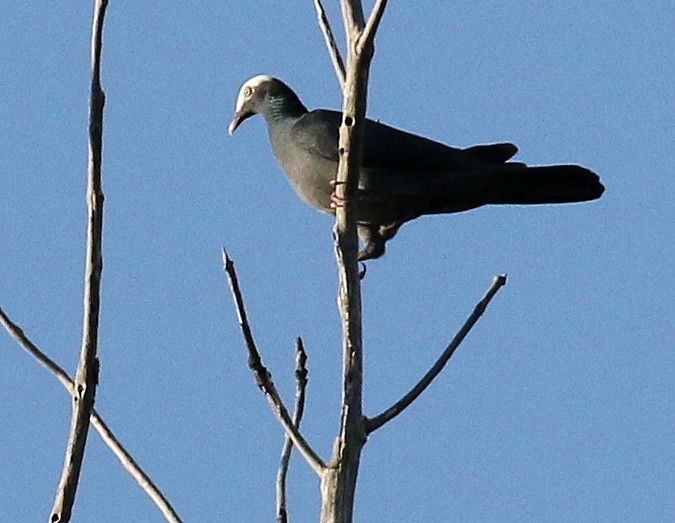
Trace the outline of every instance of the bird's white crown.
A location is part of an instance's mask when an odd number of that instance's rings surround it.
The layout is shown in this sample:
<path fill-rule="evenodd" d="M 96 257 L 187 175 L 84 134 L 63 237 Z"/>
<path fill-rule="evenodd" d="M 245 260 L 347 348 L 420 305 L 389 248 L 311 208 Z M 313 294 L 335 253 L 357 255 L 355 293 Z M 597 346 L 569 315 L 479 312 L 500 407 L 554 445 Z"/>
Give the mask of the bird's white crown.
<path fill-rule="evenodd" d="M 245 103 L 251 96 L 257 87 L 263 83 L 273 80 L 271 76 L 261 74 L 252 77 L 243 83 L 238 93 L 235 105 L 235 112 L 240 111 Z"/>

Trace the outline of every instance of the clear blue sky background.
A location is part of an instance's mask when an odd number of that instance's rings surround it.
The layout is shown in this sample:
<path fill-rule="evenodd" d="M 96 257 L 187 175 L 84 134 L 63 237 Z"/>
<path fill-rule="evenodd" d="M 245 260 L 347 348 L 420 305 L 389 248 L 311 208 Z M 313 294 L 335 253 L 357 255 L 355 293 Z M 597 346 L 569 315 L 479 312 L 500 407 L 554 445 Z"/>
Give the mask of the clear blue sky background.
<path fill-rule="evenodd" d="M 485 208 L 461 215 L 426 218 L 405 226 L 382 259 L 371 263 L 363 285 L 366 363 L 365 410 L 371 416 L 391 404 L 425 371 L 463 321 L 496 273 L 508 273 L 510 280 L 438 380 L 409 411 L 370 438 L 363 455 L 356 505 L 356 522 L 675 521 L 675 307 L 675 154 L 675 4 L 666 1 L 440 2 L 391 2 L 378 36 L 370 91 L 369 116 L 459 146 L 508 140 L 520 145 L 519 159 L 534 164 L 580 162 L 599 173 L 608 189 L 600 202 L 565 206 Z M 105 258 L 100 345 L 101 373 L 96 406 L 129 449 L 164 490 L 186 522 L 256 522 L 273 520 L 274 479 L 283 434 L 250 376 L 218 250 L 225 244 L 236 262 L 257 341 L 282 393 L 292 401 L 293 337 L 303 335 L 309 352 L 310 382 L 304 433 L 321 455 L 327 458 L 337 429 L 340 386 L 339 326 L 335 306 L 336 277 L 329 219 L 306 207 L 290 190 L 271 153 L 262 119 L 247 121 L 233 138 L 225 134 L 239 85 L 253 74 L 269 73 L 287 80 L 309 107 L 340 107 L 339 93 L 310 2 L 112 2 L 105 25 L 103 82 L 107 97 L 104 144 Z M 81 325 L 90 20 L 91 2 L 4 2 L 0 7 L 0 305 L 37 344 L 71 372 L 77 362 Z M 46 521 L 61 467 L 71 404 L 61 385 L 0 332 L 0 486 L 3 520 L 18 522 Z M 78 522 L 162 522 L 162 517 L 94 434 L 90 439 L 74 516 Z M 318 481 L 301 460 L 294 458 L 290 476 L 290 512 L 295 523 L 318 520 Z M 331 2 L 330 12 L 338 32 L 339 14 Z"/>

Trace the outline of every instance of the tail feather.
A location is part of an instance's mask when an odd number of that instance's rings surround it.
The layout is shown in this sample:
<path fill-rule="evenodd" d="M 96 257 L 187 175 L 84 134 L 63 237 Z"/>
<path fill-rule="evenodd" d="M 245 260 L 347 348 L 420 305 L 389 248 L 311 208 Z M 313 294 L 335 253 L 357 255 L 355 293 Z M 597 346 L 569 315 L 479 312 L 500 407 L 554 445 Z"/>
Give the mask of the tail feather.
<path fill-rule="evenodd" d="M 503 163 L 512 158 L 517 153 L 518 149 L 514 144 L 508 143 L 494 143 L 496 144 L 481 145 L 473 146 L 463 150 L 468 153 L 469 153 L 474 157 L 486 161 L 497 163 Z"/>
<path fill-rule="evenodd" d="M 396 203 L 395 208 L 406 208 L 410 216 L 459 212 L 490 204 L 551 204 L 587 201 L 599 198 L 605 190 L 596 174 L 585 168 L 575 165 L 567 165 L 532 167 L 526 167 L 513 164 L 505 164 L 501 168 L 484 171 L 470 171 L 456 172 L 430 180 L 392 199 L 391 204 Z"/>
<path fill-rule="evenodd" d="M 504 172 L 493 177 L 494 189 L 490 203 L 497 204 L 539 204 L 577 202 L 597 199 L 603 194 L 604 188 L 596 174 L 585 168 L 575 165 L 560 165 L 556 166 L 531 167 Z"/>

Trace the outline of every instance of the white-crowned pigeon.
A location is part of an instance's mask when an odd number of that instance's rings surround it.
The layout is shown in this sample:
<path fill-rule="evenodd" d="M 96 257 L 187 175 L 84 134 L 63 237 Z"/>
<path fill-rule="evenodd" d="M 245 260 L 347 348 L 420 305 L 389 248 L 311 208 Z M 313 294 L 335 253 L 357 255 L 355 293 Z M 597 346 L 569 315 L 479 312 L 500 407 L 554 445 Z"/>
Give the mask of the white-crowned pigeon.
<path fill-rule="evenodd" d="M 384 253 L 386 242 L 394 236 L 402 224 L 423 215 L 460 212 L 489 204 L 544 204 L 575 202 L 598 199 L 605 189 L 596 174 L 579 165 L 563 165 L 528 167 L 524 163 L 507 161 L 517 152 L 517 146 L 507 143 L 475 146 L 463 149 L 455 148 L 367 119 L 365 126 L 363 153 L 357 199 L 358 233 L 365 247 L 359 253 L 359 260 L 375 259 Z M 260 113 L 266 120 L 273 151 L 290 183 L 299 196 L 311 206 L 323 212 L 334 214 L 333 194 L 338 162 L 338 131 L 342 117 L 341 112 L 321 109 L 308 111 L 294 92 L 280 80 L 264 75 L 258 75 L 246 81 L 238 93 L 233 120 L 228 127 L 231 135 L 247 117 Z"/>

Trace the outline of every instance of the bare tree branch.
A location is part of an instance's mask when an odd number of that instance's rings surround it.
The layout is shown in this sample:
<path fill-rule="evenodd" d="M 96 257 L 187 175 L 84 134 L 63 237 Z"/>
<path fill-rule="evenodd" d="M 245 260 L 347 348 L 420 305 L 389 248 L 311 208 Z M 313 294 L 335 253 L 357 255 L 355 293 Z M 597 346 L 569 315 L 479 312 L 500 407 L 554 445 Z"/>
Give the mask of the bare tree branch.
<path fill-rule="evenodd" d="M 331 27 L 321 0 L 314 0 L 314 4 L 317 14 L 319 26 L 321 30 L 340 86 L 341 90 L 344 90 L 345 78 L 345 67 L 334 37 Z"/>
<path fill-rule="evenodd" d="M 293 423 L 296 428 L 300 428 L 300 423 L 304 412 L 308 371 L 306 367 L 307 355 L 301 338 L 299 336 L 296 340 L 295 358 L 296 362 L 295 374 L 296 382 L 296 393 L 293 419 Z M 277 502 L 277 523 L 287 523 L 288 519 L 287 514 L 286 495 L 287 491 L 286 486 L 286 480 L 293 444 L 287 433 L 282 451 L 280 466 L 278 471 L 276 488 Z"/>
<path fill-rule="evenodd" d="M 96 410 L 92 410 L 92 415 L 91 419 L 92 425 L 99 434 L 104 443 L 108 446 L 123 466 L 131 475 L 141 488 L 150 498 L 160 511 L 166 520 L 171 523 L 182 523 L 182 521 L 168 500 L 135 460 L 125 449 L 101 417 Z"/>
<path fill-rule="evenodd" d="M 155 504 L 168 522 L 173 523 L 183 523 L 169 502 L 150 478 L 141 468 L 122 445 L 94 408 L 92 409 L 91 418 L 91 424 L 99 434 L 103 441 L 111 450 L 123 466 Z M 44 353 L 24 334 L 23 330 L 8 317 L 0 307 L 0 323 L 17 342 L 20 346 L 53 374 L 68 392 L 72 396 L 74 392 L 74 385 L 67 373 Z"/>
<path fill-rule="evenodd" d="M 362 407 L 363 364 L 360 277 L 357 264 L 358 243 L 356 218 L 357 212 L 357 192 L 363 145 L 363 133 L 366 110 L 369 69 L 374 50 L 374 35 L 386 3 L 378 1 L 376 5 L 379 11 L 374 11 L 367 39 L 362 39 L 365 24 L 361 0 L 341 0 L 341 9 L 347 43 L 347 64 L 345 85 L 343 90 L 342 123 L 339 130 L 339 163 L 335 188 L 337 199 L 344 203 L 336 207 L 336 222 L 334 230 L 339 283 L 338 303 L 343 333 L 343 379 L 341 421 L 332 456 L 321 482 L 322 503 L 321 523 L 348 523 L 352 521 L 355 490 L 361 453 L 366 437 Z"/>
<path fill-rule="evenodd" d="M 222 255 L 225 270 L 227 274 L 240 325 L 248 353 L 248 365 L 254 374 L 257 385 L 265 395 L 272 409 L 295 446 L 313 470 L 321 477 L 326 466 L 295 426 L 271 378 L 271 374 L 263 364 L 259 353 L 256 347 L 247 317 L 233 261 L 229 257 L 223 248 Z"/>
<path fill-rule="evenodd" d="M 78 483 L 95 395 L 98 377 L 97 340 L 98 330 L 102 260 L 103 195 L 101 185 L 101 165 L 104 95 L 100 83 L 100 66 L 103 24 L 107 0 L 95 0 L 91 42 L 91 88 L 89 108 L 89 150 L 87 195 L 88 217 L 85 274 L 83 328 L 81 352 L 75 379 L 71 424 L 61 477 L 58 485 L 50 518 L 51 523 L 66 523 L 70 520 Z"/>
<path fill-rule="evenodd" d="M 22 329 L 9 318 L 0 306 L 0 322 L 6 330 L 17 342 L 22 348 L 32 356 L 43 366 L 53 374 L 72 396 L 74 392 L 74 386 L 72 380 L 64 370 L 44 353 L 27 338 Z"/>
<path fill-rule="evenodd" d="M 486 293 L 476 306 L 461 328 L 441 355 L 430 369 L 411 390 L 392 406 L 373 418 L 367 418 L 365 422 L 366 432 L 369 434 L 381 427 L 406 409 L 431 383 L 442 370 L 458 347 L 485 311 L 487 306 L 500 288 L 506 284 L 506 275 L 494 276 L 492 284 Z"/>
<path fill-rule="evenodd" d="M 359 34 L 361 33 L 364 27 L 365 23 L 364 15 L 362 5 L 360 0 L 340 0 L 340 5 L 347 44 L 353 46 L 357 43 Z M 348 50 L 348 53 L 354 50 L 353 48 Z"/>
<path fill-rule="evenodd" d="M 364 49 L 373 45 L 374 38 L 388 1 L 389 0 L 377 0 L 369 17 L 364 30 L 359 39 L 359 48 Z"/>

